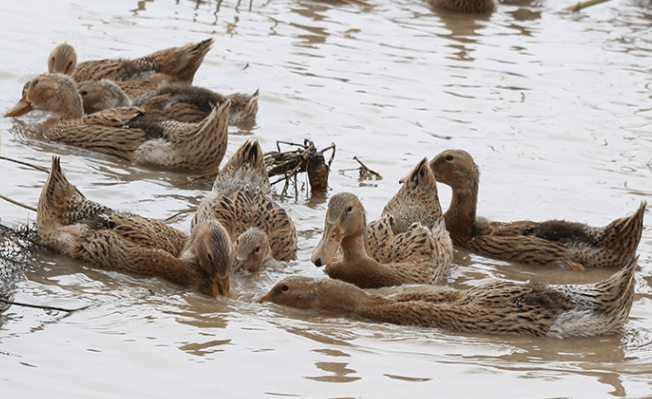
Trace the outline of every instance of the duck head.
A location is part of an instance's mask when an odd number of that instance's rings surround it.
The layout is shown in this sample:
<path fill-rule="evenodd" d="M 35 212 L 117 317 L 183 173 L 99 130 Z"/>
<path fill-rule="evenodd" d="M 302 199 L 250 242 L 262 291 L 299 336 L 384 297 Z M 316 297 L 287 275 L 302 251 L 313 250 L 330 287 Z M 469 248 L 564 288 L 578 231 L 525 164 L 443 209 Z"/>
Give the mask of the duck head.
<path fill-rule="evenodd" d="M 74 48 L 67 44 L 64 43 L 60 44 L 53 50 L 48 59 L 48 73 L 58 73 L 66 75 L 72 75 L 76 67 L 77 58 Z"/>
<path fill-rule="evenodd" d="M 239 236 L 236 242 L 234 257 L 234 270 L 238 270 L 242 268 L 252 272 L 259 270 L 265 261 L 272 257 L 272 253 L 267 234 L 258 228 L 251 227 Z"/>
<path fill-rule="evenodd" d="M 48 111 L 56 116 L 64 116 L 69 119 L 77 119 L 83 117 L 83 110 L 81 97 L 77 92 L 76 84 L 69 76 L 60 74 L 43 74 L 25 84 L 22 94 L 21 100 L 9 111 L 5 115 L 5 117 L 16 116 L 21 116 L 26 114 L 33 110 L 41 110 Z"/>
<path fill-rule="evenodd" d="M 332 197 L 329 201 L 324 230 L 322 237 L 312 255 L 311 260 L 316 266 L 328 265 L 332 262 L 343 239 L 350 236 L 358 235 L 362 235 L 366 226 L 365 215 L 365 211 L 359 200 L 354 194 L 348 193 L 339 193 Z"/>
<path fill-rule="evenodd" d="M 479 172 L 476 164 L 470 154 L 462 150 L 448 150 L 439 154 L 430 162 L 430 166 L 434 174 L 437 181 L 448 185 L 454 188 L 463 188 L 470 185 L 477 187 L 479 180 Z"/>
<path fill-rule="evenodd" d="M 321 309 L 339 313 L 355 312 L 358 307 L 363 306 L 365 301 L 369 297 L 366 292 L 352 284 L 338 280 L 325 278 L 323 279 L 315 279 L 296 276 L 285 279 L 272 288 L 265 296 L 259 299 L 258 303 L 268 302 L 301 309 Z"/>
<path fill-rule="evenodd" d="M 113 81 L 106 79 L 101 80 L 85 82 L 78 86 L 78 91 L 82 98 L 84 111 L 87 115 L 93 113 L 107 109 L 121 107 L 127 107 L 133 104 L 125 92 Z"/>
<path fill-rule="evenodd" d="M 211 292 L 214 297 L 220 295 L 230 297 L 234 296 L 235 293 L 230 283 L 230 275 L 232 271 L 232 244 L 228 234 L 222 225 L 218 221 L 210 219 L 203 222 L 196 226 L 190 239 L 192 250 L 197 257 L 201 269 L 209 276 L 211 283 Z"/>

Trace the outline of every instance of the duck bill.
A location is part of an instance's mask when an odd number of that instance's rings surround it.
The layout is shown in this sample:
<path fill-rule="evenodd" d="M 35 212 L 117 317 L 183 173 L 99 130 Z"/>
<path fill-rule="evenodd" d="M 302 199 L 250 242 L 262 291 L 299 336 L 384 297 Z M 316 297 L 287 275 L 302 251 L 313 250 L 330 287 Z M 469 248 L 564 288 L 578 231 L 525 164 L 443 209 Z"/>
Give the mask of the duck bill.
<path fill-rule="evenodd" d="M 33 108 L 31 104 L 24 98 L 20 100 L 18 104 L 5 114 L 4 117 L 16 117 L 24 115 L 30 112 Z"/>
<path fill-rule="evenodd" d="M 271 291 L 257 301 L 258 303 L 271 302 L 270 298 L 271 292 Z"/>
<path fill-rule="evenodd" d="M 323 235 L 312 255 L 311 260 L 317 267 L 331 264 L 340 246 L 342 238 L 342 234 L 339 228 L 335 225 L 330 225 L 325 228 Z"/>
<path fill-rule="evenodd" d="M 230 276 L 226 275 L 228 276 L 224 279 L 216 277 L 211 287 L 212 291 L 212 295 L 215 297 L 217 296 L 234 297 L 235 293 L 230 283 Z"/>

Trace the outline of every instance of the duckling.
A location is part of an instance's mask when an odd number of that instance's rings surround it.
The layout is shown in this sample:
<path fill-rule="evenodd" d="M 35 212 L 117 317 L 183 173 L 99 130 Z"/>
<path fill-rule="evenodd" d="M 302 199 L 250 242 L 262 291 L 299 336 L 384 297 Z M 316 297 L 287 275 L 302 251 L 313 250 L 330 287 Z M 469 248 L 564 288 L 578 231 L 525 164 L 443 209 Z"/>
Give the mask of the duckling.
<path fill-rule="evenodd" d="M 45 245 L 73 258 L 92 263 L 96 267 L 150 277 L 159 277 L 185 287 L 193 287 L 203 294 L 214 295 L 234 296 L 229 277 L 232 266 L 232 244 L 228 235 L 219 222 L 208 220 L 197 226 L 189 238 L 182 233 L 162 223 L 134 215 L 116 212 L 107 207 L 86 199 L 77 193 L 64 175 L 59 157 L 53 157 L 51 171 L 40 196 L 37 215 L 38 231 Z"/>
<path fill-rule="evenodd" d="M 494 0 L 428 0 L 434 7 L 453 12 L 472 14 L 485 14 L 495 12 L 496 4 Z"/>
<path fill-rule="evenodd" d="M 231 101 L 229 116 L 229 124 L 233 125 L 254 118 L 257 112 L 259 93 L 258 89 L 253 95 L 235 93 L 227 96 L 202 88 L 194 86 L 182 86 L 174 85 L 151 91 L 147 91 L 131 99 L 120 86 L 118 82 L 104 79 L 102 80 L 85 82 L 79 85 L 79 92 L 82 98 L 85 113 L 89 114 L 110 108 L 136 106 L 141 107 L 148 115 L 162 117 L 163 119 L 191 123 L 196 123 L 206 118 L 213 106 L 218 107 L 228 99 Z"/>
<path fill-rule="evenodd" d="M 340 193 L 332 197 L 329 201 L 324 230 L 321 240 L 313 252 L 311 260 L 317 266 L 327 265 L 325 271 L 330 277 L 352 283 L 361 288 L 374 288 L 411 283 L 434 284 L 443 281 L 448 275 L 452 258 L 452 244 L 442 219 L 432 222 L 432 227 L 426 226 L 413 215 L 420 215 L 422 207 L 418 206 L 415 212 L 410 211 L 410 201 L 405 199 L 403 203 L 405 207 L 399 211 L 401 201 L 390 201 L 385 211 L 392 210 L 394 215 L 385 215 L 367 227 L 365 219 L 365 211 L 359 199 L 352 193 Z M 418 188 L 423 185 L 436 191 L 435 181 L 425 158 L 417 165 L 406 179 L 397 196 L 404 197 L 423 191 Z M 337 252 L 341 248 L 344 259 L 333 262 Z M 395 228 L 408 221 L 413 222 L 407 229 Z"/>
<path fill-rule="evenodd" d="M 452 290 L 407 292 L 390 297 L 369 293 L 353 285 L 342 281 L 327 279 L 316 280 L 304 277 L 290 277 L 277 284 L 259 302 L 268 302 L 303 309 L 320 309 L 338 314 L 353 313 L 371 320 L 397 324 L 439 328 L 468 333 L 483 333 L 501 335 L 547 336 L 557 338 L 614 334 L 622 328 L 630 312 L 633 302 L 635 281 L 634 274 L 638 258 L 634 258 L 611 277 L 595 284 L 577 285 L 548 285 L 538 282 L 521 283 L 506 281 L 499 281 L 463 290 Z"/>
<path fill-rule="evenodd" d="M 295 258 L 297 250 L 297 236 L 295 226 L 287 212 L 270 198 L 271 187 L 264 162 L 262 149 L 257 141 L 247 141 L 237 151 L 217 175 L 212 190 L 201 202 L 191 224 L 191 228 L 205 220 L 212 219 L 219 220 L 236 244 L 236 265 L 245 267 L 250 271 L 258 270 L 261 266 L 276 261 L 287 261 Z"/>
<path fill-rule="evenodd" d="M 24 85 L 22 98 L 14 108 L 5 114 L 5 117 L 23 115 L 34 109 L 49 111 L 54 115 L 43 126 L 43 134 L 49 139 L 119 157 L 126 160 L 142 164 L 158 165 L 193 171 L 216 172 L 226 151 L 227 141 L 227 123 L 230 103 L 228 99 L 219 109 L 214 109 L 204 121 L 197 123 L 184 123 L 163 120 L 148 116 L 141 108 L 133 107 L 111 109 L 84 117 L 81 98 L 74 82 L 69 76 L 58 74 L 43 74 Z"/>
<path fill-rule="evenodd" d="M 170 81 L 182 84 L 191 84 L 195 74 L 213 43 L 213 39 L 211 38 L 198 43 L 191 43 L 186 46 L 164 49 L 143 57 L 132 60 L 125 60 L 121 59 L 113 60 L 109 59 L 93 61 L 88 61 L 77 64 L 77 58 L 73 47 L 67 44 L 60 44 L 53 51 L 48 59 L 48 73 L 72 74 L 72 78 L 78 83 L 103 79 L 109 79 L 117 81 L 122 81 L 142 79 L 156 73 L 167 75 Z"/>
<path fill-rule="evenodd" d="M 546 265 L 582 271 L 589 267 L 619 267 L 630 262 L 634 257 L 642 233 L 645 201 L 632 216 L 618 219 L 604 227 L 591 227 L 583 224 L 560 221 L 537 222 L 523 221 L 508 223 L 490 222 L 476 217 L 479 176 L 478 167 L 467 152 L 459 150 L 447 150 L 436 156 L 430 164 L 437 181 L 449 185 L 453 192 L 451 203 L 444 216 L 447 228 L 455 245 L 493 259 L 512 261 L 528 264 Z"/>

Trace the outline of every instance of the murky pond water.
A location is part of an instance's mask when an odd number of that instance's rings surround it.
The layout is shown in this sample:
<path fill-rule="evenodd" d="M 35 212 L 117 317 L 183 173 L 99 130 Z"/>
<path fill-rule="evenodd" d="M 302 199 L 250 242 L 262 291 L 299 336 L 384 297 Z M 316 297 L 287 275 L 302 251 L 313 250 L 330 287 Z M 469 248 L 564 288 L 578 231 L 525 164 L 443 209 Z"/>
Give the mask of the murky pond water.
<path fill-rule="evenodd" d="M 652 3 L 648 0 L 614 0 L 574 14 L 562 10 L 574 1 L 502 1 L 493 16 L 467 16 L 437 11 L 422 0 L 373 0 L 374 7 L 330 1 L 288 0 L 244 2 L 47 2 L 2 2 L 0 37 L 0 108 L 4 114 L 19 98 L 24 82 L 45 70 L 47 54 L 61 41 L 74 45 L 81 60 L 114 57 L 135 57 L 160 49 L 212 37 L 216 40 L 194 83 L 225 93 L 261 89 L 260 108 L 254 125 L 230 128 L 228 157 L 247 139 L 259 139 L 265 151 L 275 150 L 276 140 L 300 142 L 309 137 L 320 149 L 334 143 L 337 147 L 328 196 L 310 198 L 301 179 L 297 193 L 280 201 L 298 225 L 300 251 L 296 262 L 235 279 L 239 299 L 209 298 L 161 281 L 102 271 L 46 251 L 15 287 L 16 301 L 71 307 L 90 305 L 89 309 L 71 314 L 15 307 L 0 315 L 1 396 L 6 398 L 42 394 L 48 397 L 247 397 L 280 396 L 323 397 L 568 397 L 641 397 L 650 395 L 652 384 L 652 236 L 647 219 L 639 251 L 641 255 L 633 310 L 622 334 L 585 339 L 506 338 L 391 325 L 254 303 L 276 282 L 289 275 L 322 276 L 323 271 L 310 264 L 310 255 L 319 238 L 329 195 L 345 190 L 361 197 L 371 221 L 398 189 L 398 182 L 419 160 L 449 148 L 463 148 L 474 156 L 482 171 L 479 213 L 494 220 L 562 218 L 600 226 L 631 213 L 652 193 Z M 118 159 L 46 141 L 38 131 L 47 115 L 34 113 L 25 117 L 0 119 L 1 155 L 49 168 L 52 153 L 60 156 L 68 177 L 90 200 L 160 220 L 197 204 L 210 187 L 183 174 L 127 164 Z M 462 288 L 499 278 L 523 281 L 535 277 L 554 283 L 594 283 L 613 271 L 573 273 L 516 266 L 457 251 L 450 286 Z M 35 207 L 46 174 L 0 159 L 0 193 Z M 35 213 L 0 200 L 1 223 L 12 227 L 35 220 Z M 383 176 L 380 180 L 360 180 L 354 155 Z M 188 232 L 192 214 L 182 214 L 169 224 Z M 440 185 L 443 207 L 447 207 L 451 191 Z"/>

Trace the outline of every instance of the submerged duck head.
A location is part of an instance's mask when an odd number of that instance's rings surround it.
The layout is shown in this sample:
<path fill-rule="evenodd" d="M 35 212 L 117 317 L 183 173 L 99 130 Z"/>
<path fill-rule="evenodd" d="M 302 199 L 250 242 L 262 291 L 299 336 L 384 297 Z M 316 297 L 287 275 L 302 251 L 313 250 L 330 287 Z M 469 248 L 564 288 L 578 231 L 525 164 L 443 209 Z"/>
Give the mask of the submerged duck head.
<path fill-rule="evenodd" d="M 363 234 L 366 224 L 365 211 L 360 201 L 354 194 L 348 193 L 339 193 L 332 197 L 329 201 L 325 222 L 324 232 L 320 241 L 312 255 L 311 260 L 316 266 L 328 265 L 332 262 L 339 247 L 344 238 L 350 236 Z"/>
<path fill-rule="evenodd" d="M 55 115 L 65 115 L 70 118 L 82 118 L 82 102 L 81 97 L 77 92 L 76 84 L 69 76 L 60 74 L 43 74 L 26 83 L 23 89 L 21 100 L 9 111 L 5 115 L 5 117 L 16 116 L 21 116 L 26 114 L 33 110 L 41 110 L 48 111 Z"/>
<path fill-rule="evenodd" d="M 190 239 L 190 245 L 198 260 L 200 268 L 209 276 L 212 282 L 211 288 L 213 296 L 221 295 L 226 296 L 233 296 L 234 292 L 230 282 L 230 275 L 232 271 L 232 244 L 228 234 L 222 225 L 217 220 L 207 220 L 196 226 Z"/>
<path fill-rule="evenodd" d="M 66 75 L 72 75 L 76 67 L 77 61 L 76 53 L 73 47 L 65 43 L 60 44 L 53 50 L 48 59 L 48 73 L 58 73 Z"/>

